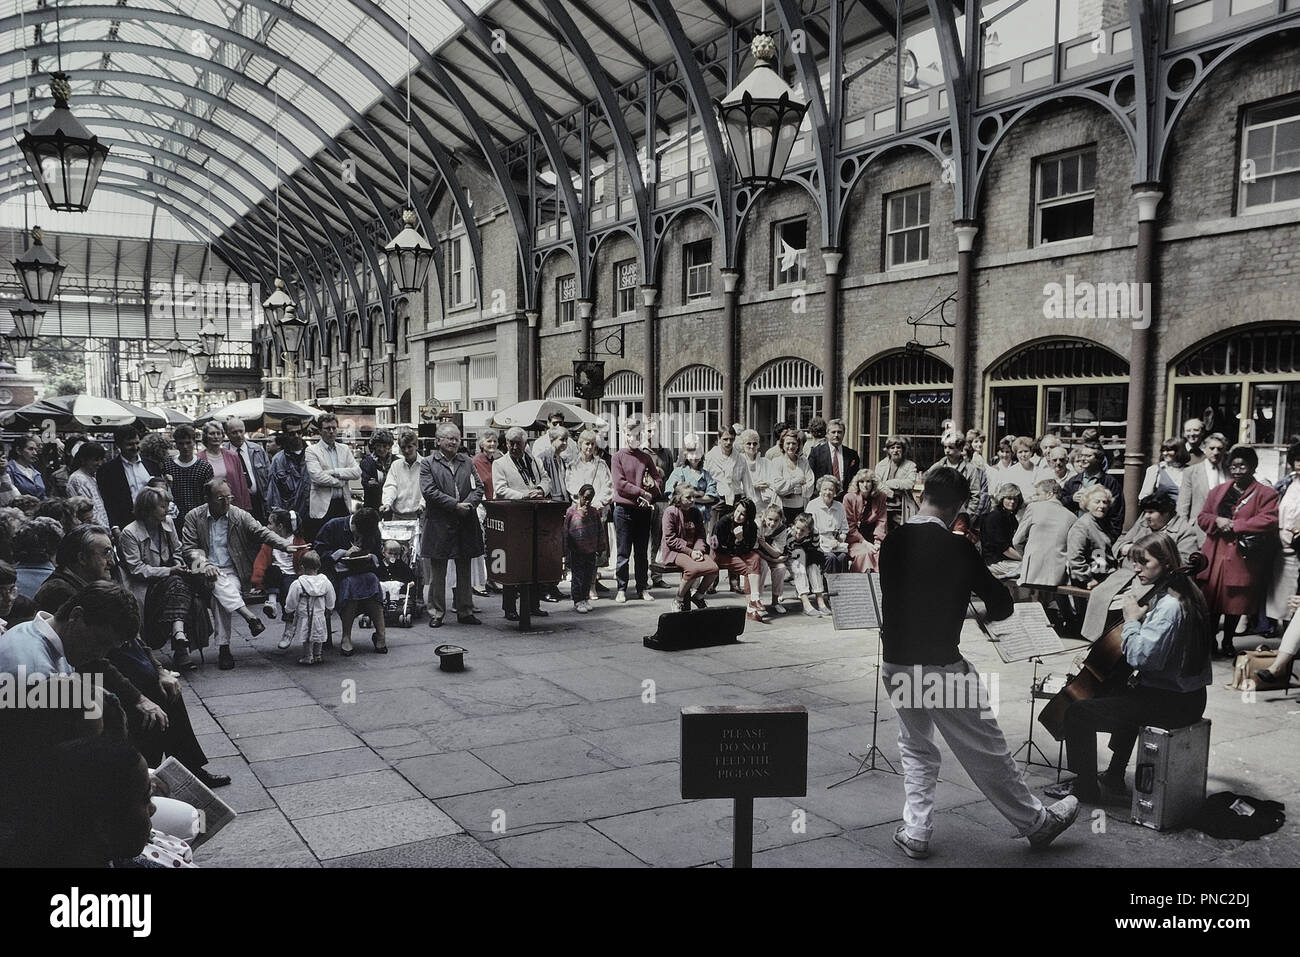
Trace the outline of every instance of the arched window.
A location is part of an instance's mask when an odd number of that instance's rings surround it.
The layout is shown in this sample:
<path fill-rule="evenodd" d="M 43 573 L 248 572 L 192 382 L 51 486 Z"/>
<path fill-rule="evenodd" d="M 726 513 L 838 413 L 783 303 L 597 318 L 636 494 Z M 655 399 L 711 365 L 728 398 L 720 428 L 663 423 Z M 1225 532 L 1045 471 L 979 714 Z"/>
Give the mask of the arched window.
<path fill-rule="evenodd" d="M 600 403 L 601 415 L 610 426 L 609 437 L 611 453 L 621 448 L 622 440 L 621 423 L 631 416 L 642 414 L 644 409 L 644 378 L 638 372 L 623 370 L 610 375 L 605 382 L 604 394 Z"/>
<path fill-rule="evenodd" d="M 1122 471 L 1126 436 L 1129 369 L 1127 359 L 1096 343 L 1079 339 L 1053 339 L 1030 343 L 1004 357 L 989 369 L 985 419 L 990 447 L 996 449 L 996 437 L 1011 435 L 1036 437 L 1049 432 L 1058 434 L 1068 445 L 1080 441 L 1088 430 L 1097 430 L 1114 471 Z"/>
<path fill-rule="evenodd" d="M 801 429 L 807 429 L 812 419 L 822 415 L 823 372 L 812 363 L 799 358 L 783 358 L 767 363 L 751 378 L 747 387 L 749 423 L 770 446 L 777 438 L 776 425 L 780 422 L 789 422 Z"/>
<path fill-rule="evenodd" d="M 951 415 L 953 374 L 951 366 L 929 352 L 913 356 L 899 350 L 869 362 L 851 381 L 852 403 L 851 434 L 855 436 L 864 466 L 871 467 L 885 455 L 884 442 L 890 435 L 900 435 L 908 440 L 910 457 L 919 463 L 928 464 L 939 457 L 941 423 Z"/>
<path fill-rule="evenodd" d="M 1227 438 L 1229 447 L 1237 442 L 1285 448 L 1291 436 L 1300 431 L 1300 337 L 1295 323 L 1279 323 L 1232 330 L 1201 341 L 1172 364 L 1166 415 L 1166 434 L 1181 435 L 1183 423 L 1191 417 L 1204 420 L 1207 432 L 1220 432 Z M 1271 474 L 1269 456 L 1261 455 L 1260 476 Z"/>
<path fill-rule="evenodd" d="M 444 243 L 445 253 L 447 291 L 446 304 L 448 311 L 474 305 L 476 301 L 477 278 L 469 238 L 458 206 L 454 201 L 451 205 L 449 231 Z"/>
<path fill-rule="evenodd" d="M 723 378 L 719 370 L 703 365 L 692 365 L 681 370 L 669 380 L 665 387 L 666 427 L 661 430 L 660 439 L 665 446 L 675 451 L 681 448 L 684 435 L 693 432 L 701 437 L 706 451 L 714 444 L 721 429 L 721 413 Z"/>
<path fill-rule="evenodd" d="M 574 377 L 570 375 L 565 375 L 557 378 L 547 387 L 544 393 L 544 398 L 553 399 L 572 403 L 575 397 L 574 386 Z"/>

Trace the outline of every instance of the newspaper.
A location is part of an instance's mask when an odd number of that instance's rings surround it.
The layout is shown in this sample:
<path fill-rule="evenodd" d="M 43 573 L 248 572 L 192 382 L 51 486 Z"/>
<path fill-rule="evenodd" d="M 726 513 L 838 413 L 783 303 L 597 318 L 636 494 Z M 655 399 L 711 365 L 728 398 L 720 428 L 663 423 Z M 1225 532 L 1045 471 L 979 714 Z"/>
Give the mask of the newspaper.
<path fill-rule="evenodd" d="M 199 833 L 188 843 L 196 849 L 235 818 L 236 812 L 200 781 L 182 764 L 174 757 L 168 756 L 155 772 L 155 776 L 164 781 L 170 790 L 170 798 L 190 804 L 199 814 Z"/>

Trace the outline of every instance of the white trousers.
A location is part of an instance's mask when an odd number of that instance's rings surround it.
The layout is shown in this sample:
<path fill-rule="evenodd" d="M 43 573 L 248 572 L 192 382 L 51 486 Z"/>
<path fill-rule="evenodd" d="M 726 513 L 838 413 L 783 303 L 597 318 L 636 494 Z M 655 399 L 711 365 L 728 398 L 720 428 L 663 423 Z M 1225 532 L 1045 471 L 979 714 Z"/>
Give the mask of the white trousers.
<path fill-rule="evenodd" d="M 1008 750 L 1004 736 L 990 711 L 982 712 L 978 701 L 945 701 L 938 707 L 920 707 L 923 688 L 916 688 L 916 666 L 882 664 L 885 687 L 899 716 L 899 744 L 906 798 L 903 815 L 907 836 L 924 842 L 931 839 L 934 801 L 942 757 L 935 739 L 936 728 L 969 776 L 995 807 L 1016 829 L 1017 836 L 1025 836 L 1042 824 L 1046 817 L 1042 803 L 1029 791 Z M 971 675 L 975 670 L 964 658 L 947 666 L 921 666 L 922 682 L 931 674 Z"/>
<path fill-rule="evenodd" d="M 213 598 L 211 605 L 214 621 L 214 634 L 218 645 L 229 645 L 231 637 L 232 615 L 245 605 L 240 581 L 233 566 L 218 567 L 218 577 L 212 582 Z"/>

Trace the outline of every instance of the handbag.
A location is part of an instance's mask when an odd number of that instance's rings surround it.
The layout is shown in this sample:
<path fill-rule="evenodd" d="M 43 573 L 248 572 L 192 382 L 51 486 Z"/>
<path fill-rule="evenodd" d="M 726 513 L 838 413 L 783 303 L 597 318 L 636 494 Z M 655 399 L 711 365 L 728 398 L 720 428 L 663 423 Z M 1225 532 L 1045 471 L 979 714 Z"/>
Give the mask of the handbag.
<path fill-rule="evenodd" d="M 1277 659 L 1277 651 L 1265 649 L 1262 645 L 1255 649 L 1238 655 L 1234 663 L 1233 682 L 1227 687 L 1239 691 L 1265 691 L 1284 690 L 1289 687 L 1289 675 L 1284 675 L 1270 682 L 1257 676 L 1257 672 L 1263 669 L 1271 669 Z"/>
<path fill-rule="evenodd" d="M 1238 553 L 1242 559 L 1252 563 L 1265 557 L 1265 551 L 1267 544 L 1263 539 L 1263 533 L 1245 533 L 1237 536 L 1235 542 Z"/>

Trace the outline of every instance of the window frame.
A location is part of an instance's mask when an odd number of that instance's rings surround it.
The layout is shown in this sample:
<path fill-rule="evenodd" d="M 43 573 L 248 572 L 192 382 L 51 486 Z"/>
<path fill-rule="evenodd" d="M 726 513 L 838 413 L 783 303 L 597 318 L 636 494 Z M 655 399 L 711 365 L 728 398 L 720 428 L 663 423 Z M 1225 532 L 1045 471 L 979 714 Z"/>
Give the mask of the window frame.
<path fill-rule="evenodd" d="M 682 252 L 683 302 L 691 302 L 712 298 L 713 243 L 710 237 L 682 244 Z M 704 291 L 691 292 L 691 282 L 692 276 L 705 276 L 705 287 Z M 696 262 L 692 260 L 692 250 L 703 249 L 707 243 L 708 261 Z"/>
<path fill-rule="evenodd" d="M 1242 178 L 1243 168 L 1246 162 L 1252 158 L 1247 155 L 1248 138 L 1252 131 L 1270 127 L 1274 129 L 1271 159 L 1276 160 L 1276 127 L 1284 123 L 1300 121 L 1300 97 L 1290 96 L 1275 101 L 1253 104 L 1242 109 L 1238 142 L 1239 160 L 1235 169 L 1238 183 L 1237 200 L 1237 215 L 1248 215 L 1300 208 L 1300 198 L 1253 205 L 1247 203 L 1249 188 L 1259 182 L 1261 175 L 1256 171 L 1253 182 L 1247 182 Z M 1288 114 L 1269 121 L 1251 123 L 1251 116 L 1262 111 L 1291 110 Z M 1262 175 L 1269 178 L 1300 172 L 1300 159 L 1295 166 L 1279 171 L 1275 169 Z"/>
<path fill-rule="evenodd" d="M 884 231 L 883 245 L 884 257 L 884 265 L 886 270 L 909 268 L 926 265 L 930 262 L 930 233 L 933 195 L 931 183 L 919 185 L 884 195 L 884 213 L 882 220 Z M 920 222 L 920 210 L 918 204 L 918 222 L 916 226 L 901 225 L 896 228 L 892 222 L 892 208 L 894 200 L 902 200 L 904 204 L 904 219 L 906 215 L 906 203 L 908 196 L 926 194 L 926 217 L 924 222 Z M 915 232 L 922 235 L 922 242 L 925 254 L 922 258 L 915 260 L 894 261 L 892 252 L 894 236 L 905 235 Z M 904 244 L 906 250 L 906 238 Z"/>
<path fill-rule="evenodd" d="M 556 277 L 556 325 L 570 324 L 576 321 L 576 272 Z M 564 299 L 566 283 L 572 285 L 571 294 L 568 299 Z"/>
<path fill-rule="evenodd" d="M 613 267 L 613 299 L 615 315 L 628 315 L 635 314 L 637 305 L 636 300 L 636 261 L 634 257 L 614 262 Z M 629 266 L 633 271 L 633 282 L 631 286 L 620 286 L 623 270 Z M 625 294 L 630 305 L 624 309 L 624 298 Z"/>
<path fill-rule="evenodd" d="M 1092 238 L 1096 236 L 1096 181 L 1097 147 L 1095 143 L 1038 157 L 1034 160 L 1033 181 L 1034 218 L 1033 227 L 1034 246 L 1037 247 Z M 1092 153 L 1093 175 L 1092 188 L 1067 194 L 1059 194 L 1047 200 L 1042 199 L 1044 169 L 1050 164 L 1058 164 L 1058 185 L 1059 183 L 1059 164 L 1072 157 L 1080 158 L 1078 183 L 1082 185 L 1082 157 Z M 1043 210 L 1075 204 L 1083 202 L 1092 202 L 1092 221 L 1087 234 L 1054 240 L 1044 240 L 1043 235 Z"/>
<path fill-rule="evenodd" d="M 806 284 L 807 277 L 808 216 L 799 216 L 773 223 L 771 235 L 771 280 L 773 289 L 792 287 Z M 781 278 L 787 272 L 781 268 L 780 244 L 784 241 L 783 232 L 784 228 L 797 223 L 803 223 L 805 235 L 803 248 L 798 250 L 798 260 L 793 271 L 793 278 Z"/>

